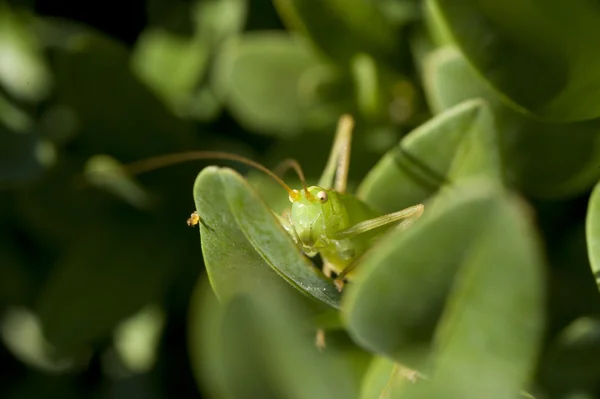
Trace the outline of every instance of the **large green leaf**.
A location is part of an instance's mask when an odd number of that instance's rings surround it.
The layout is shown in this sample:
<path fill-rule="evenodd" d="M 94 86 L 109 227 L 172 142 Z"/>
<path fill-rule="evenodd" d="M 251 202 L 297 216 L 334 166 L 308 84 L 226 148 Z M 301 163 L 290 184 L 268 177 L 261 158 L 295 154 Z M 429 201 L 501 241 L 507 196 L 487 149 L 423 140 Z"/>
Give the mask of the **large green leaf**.
<path fill-rule="evenodd" d="M 460 267 L 469 245 L 479 230 L 483 219 L 493 209 L 494 201 L 485 191 L 463 192 L 445 200 L 443 213 L 430 206 L 416 224 L 401 234 L 389 234 L 365 255 L 357 267 L 357 281 L 345 289 L 343 308 L 350 331 L 359 343 L 376 352 L 406 363 L 405 353 L 411 345 L 422 344 L 428 345 L 433 336 L 434 328 L 443 309 L 444 301 L 454 284 L 454 277 Z M 372 307 L 378 302 L 378 309 Z"/>
<path fill-rule="evenodd" d="M 188 318 L 188 343 L 191 363 L 195 377 L 200 389 L 211 398 L 233 399 L 242 397 L 246 394 L 262 398 L 278 398 L 277 391 L 269 380 L 265 357 L 261 352 L 257 322 L 244 299 L 246 295 L 229 297 L 223 305 L 214 293 L 222 297 L 213 281 L 209 286 L 207 281 L 199 280 L 192 296 Z M 235 339 L 237 334 L 240 334 L 239 339 Z"/>
<path fill-rule="evenodd" d="M 420 393 L 429 398 L 434 391 L 449 398 L 479 398 L 484 390 L 491 389 L 486 396 L 490 398 L 517 397 L 523 388 L 527 387 L 534 373 L 544 322 L 544 285 L 542 253 L 527 210 L 516 198 L 504 197 L 496 206 L 492 214 L 483 218 L 484 225 L 480 235 L 474 236 L 467 255 L 463 260 L 451 294 L 446 303 L 444 314 L 435 334 L 435 344 L 438 355 L 435 361 L 434 389 L 426 388 Z M 507 254 L 506 248 L 512 248 Z"/>
<path fill-rule="evenodd" d="M 241 293 L 247 292 L 257 287 L 264 286 L 271 290 L 286 288 L 284 280 L 273 271 L 248 240 L 240 228 L 228 204 L 222 181 L 220 177 L 223 171 L 213 167 L 207 167 L 199 174 L 194 185 L 194 198 L 196 202 L 196 207 L 201 216 L 200 230 L 201 234 L 202 252 L 210 282 L 217 297 L 222 301 L 226 301 Z"/>
<path fill-rule="evenodd" d="M 291 291 L 270 291 L 258 286 L 225 302 L 217 302 L 205 282 L 200 282 L 196 288 L 190 312 L 190 333 L 189 340 L 193 364 L 196 376 L 201 385 L 215 397 L 231 399 L 242 398 L 292 398 L 296 399 L 329 398 L 352 399 L 359 395 L 351 362 L 339 352 L 327 350 L 319 352 L 314 344 L 314 327 L 310 322 L 310 311 L 297 295 L 290 296 Z"/>
<path fill-rule="evenodd" d="M 358 190 L 358 196 L 382 212 L 393 212 L 423 201 L 442 186 L 462 179 L 480 175 L 484 175 L 496 180 L 501 180 L 501 169 L 497 145 L 497 134 L 487 105 L 484 101 L 475 100 L 462 103 L 428 121 L 404 137 L 398 145 L 387 153 L 362 182 Z"/>
<path fill-rule="evenodd" d="M 520 202 L 500 190 L 477 179 L 445 191 L 417 223 L 408 230 L 389 234 L 363 258 L 357 267 L 358 273 L 353 284 L 347 286 L 342 308 L 351 335 L 364 347 L 426 372 L 432 383 L 402 384 L 398 397 L 426 397 L 477 398 L 485 388 L 487 397 L 516 397 L 531 376 L 533 370 L 543 323 L 543 273 L 538 241 L 527 212 Z"/>
<path fill-rule="evenodd" d="M 335 287 L 300 251 L 258 195 L 240 175 L 230 169 L 205 168 L 199 175 L 194 186 L 194 196 L 197 209 L 202 220 L 200 227 L 203 254 L 211 282 L 218 296 L 226 298 L 262 285 L 269 287 L 273 285 L 272 279 L 281 278 L 266 267 L 266 263 L 282 277 L 300 291 L 321 301 L 335 308 L 339 307 L 340 294 Z"/>
<path fill-rule="evenodd" d="M 438 8 L 456 42 L 469 60 L 486 79 L 513 103 L 547 119 L 558 121 L 576 121 L 600 117 L 600 76 L 597 72 L 600 67 L 600 54 L 595 41 L 589 38 L 600 37 L 600 15 L 594 2 L 587 0 L 576 0 L 568 2 L 553 0 L 541 2 L 533 0 L 513 0 L 500 2 L 489 0 L 431 0 Z"/>
<path fill-rule="evenodd" d="M 557 197 L 574 195 L 586 190 L 600 178 L 600 171 L 597 167 L 596 160 L 600 154 L 600 120 L 575 123 L 549 123 L 540 121 L 517 111 L 506 105 L 467 62 L 460 52 L 450 47 L 445 47 L 432 52 L 424 61 L 424 83 L 430 106 L 436 112 L 441 112 L 469 99 L 482 98 L 490 105 L 499 134 L 499 141 L 507 180 L 532 195 Z"/>

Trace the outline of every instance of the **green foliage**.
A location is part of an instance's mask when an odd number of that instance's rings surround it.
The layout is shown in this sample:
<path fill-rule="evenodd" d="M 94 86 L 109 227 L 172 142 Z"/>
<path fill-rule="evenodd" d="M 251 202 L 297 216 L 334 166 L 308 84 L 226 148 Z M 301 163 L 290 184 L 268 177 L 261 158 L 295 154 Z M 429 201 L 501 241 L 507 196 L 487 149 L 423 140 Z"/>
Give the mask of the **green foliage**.
<path fill-rule="evenodd" d="M 181 1 L 150 0 L 136 4 L 139 29 L 126 20 L 130 38 L 117 31 L 116 16 L 127 15 L 126 6 L 109 4 L 110 17 L 94 24 L 47 10 L 51 18 L 17 2 L 0 2 L 0 365 L 0 398 L 149 397 L 390 399 L 395 398 L 590 398 L 600 396 L 600 303 L 598 295 L 600 268 L 600 146 L 598 8 L 589 1 L 350 0 L 205 0 Z M 407 229 L 390 229 L 370 245 L 341 292 L 320 268 L 320 259 L 305 257 L 277 219 L 290 205 L 287 192 L 269 177 L 240 163 L 201 160 L 133 176 L 126 164 L 160 154 L 193 150 L 214 150 L 238 153 L 273 169 L 287 157 L 299 159 L 310 185 L 316 183 L 326 163 L 338 117 L 346 112 L 355 118 L 348 192 L 384 215 L 422 202 L 426 212 Z M 187 228 L 184 221 L 194 209 L 200 214 L 199 228 Z M 289 171 L 282 179 L 292 188 L 301 189 L 301 181 Z M 316 348 L 317 331 L 324 332 L 326 348 Z"/>
<path fill-rule="evenodd" d="M 504 2 L 464 0 L 433 0 L 457 44 L 490 84 L 496 87 L 517 106 L 547 119 L 557 121 L 578 121 L 600 117 L 600 110 L 597 105 L 600 80 L 597 73 L 600 59 L 594 45 L 588 38 L 598 36 L 600 17 L 596 6 L 588 1 L 582 0 L 567 3 L 560 1 L 551 1 L 540 3 L 533 1 L 510 1 Z"/>

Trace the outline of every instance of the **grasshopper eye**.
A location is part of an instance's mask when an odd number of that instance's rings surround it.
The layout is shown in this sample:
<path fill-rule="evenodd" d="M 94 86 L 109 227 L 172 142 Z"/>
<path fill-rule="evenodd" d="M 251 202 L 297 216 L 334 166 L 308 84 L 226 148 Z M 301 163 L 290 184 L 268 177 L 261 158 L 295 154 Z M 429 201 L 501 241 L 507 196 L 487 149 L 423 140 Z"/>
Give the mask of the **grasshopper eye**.
<path fill-rule="evenodd" d="M 320 191 L 317 193 L 317 197 L 321 203 L 326 203 L 328 200 L 328 196 L 326 192 L 324 191 Z"/>

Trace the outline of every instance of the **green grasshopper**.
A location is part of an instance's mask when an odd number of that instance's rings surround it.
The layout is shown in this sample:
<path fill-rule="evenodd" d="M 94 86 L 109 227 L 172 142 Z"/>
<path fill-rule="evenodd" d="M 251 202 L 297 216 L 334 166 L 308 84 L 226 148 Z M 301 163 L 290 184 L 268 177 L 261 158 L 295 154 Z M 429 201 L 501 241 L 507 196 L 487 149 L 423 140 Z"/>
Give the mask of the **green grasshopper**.
<path fill-rule="evenodd" d="M 180 162 L 203 159 L 213 159 L 232 160 L 246 164 L 263 172 L 270 176 L 288 192 L 291 208 L 280 215 L 275 215 L 301 251 L 311 258 L 320 253 L 323 263 L 323 273 L 328 277 L 336 272 L 335 285 L 341 292 L 346 278 L 350 280 L 354 273 L 356 262 L 382 233 L 394 223 L 403 220 L 397 227 L 401 229 L 406 228 L 424 212 L 424 206 L 420 204 L 389 214 L 381 215 L 355 196 L 346 192 L 352 135 L 354 122 L 351 116 L 343 115 L 339 121 L 333 146 L 326 166 L 317 186 L 308 187 L 300 165 L 293 159 L 286 160 L 279 166 L 280 173 L 291 167 L 295 170 L 303 185 L 303 189 L 292 189 L 275 173 L 253 161 L 238 155 L 214 151 L 198 151 L 161 156 L 130 165 L 130 171 L 138 173 Z M 200 216 L 196 210 L 187 221 L 188 225 L 195 226 L 200 222 Z"/>

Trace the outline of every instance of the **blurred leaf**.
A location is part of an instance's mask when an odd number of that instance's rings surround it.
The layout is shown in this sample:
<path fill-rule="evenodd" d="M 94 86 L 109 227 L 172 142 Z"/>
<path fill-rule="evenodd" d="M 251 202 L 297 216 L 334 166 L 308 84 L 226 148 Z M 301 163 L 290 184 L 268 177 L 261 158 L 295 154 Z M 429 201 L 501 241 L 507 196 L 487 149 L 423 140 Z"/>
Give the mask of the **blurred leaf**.
<path fill-rule="evenodd" d="M 242 29 L 247 10 L 246 0 L 205 0 L 186 4 L 187 8 L 185 13 L 177 12 L 178 7 L 170 3 L 166 10 L 162 10 L 162 19 L 168 19 L 171 12 L 175 12 L 176 19 L 190 19 L 190 13 L 194 27 L 193 31 L 185 34 L 166 29 L 157 21 L 143 32 L 137 42 L 132 58 L 133 67 L 137 74 L 169 104 L 176 114 L 186 117 L 193 117 L 203 120 L 209 120 L 216 116 L 222 105 L 216 96 L 209 82 L 204 81 L 213 55 L 224 41 L 236 34 Z M 160 4 L 158 8 L 165 8 L 166 4 Z"/>
<path fill-rule="evenodd" d="M 114 219 L 108 219 L 106 215 L 125 215 L 124 209 L 128 212 L 131 208 L 100 191 L 83 187 L 77 184 L 75 165 L 63 159 L 41 179 L 15 192 L 15 215 L 19 218 L 19 222 L 29 235 L 43 242 L 44 246 L 57 247 L 66 247 L 80 236 L 82 231 L 89 231 L 89 227 L 110 222 Z"/>
<path fill-rule="evenodd" d="M 373 359 L 363 379 L 361 390 L 360 399 L 379 399 L 383 396 L 382 393 L 387 387 L 391 377 L 394 366 L 394 362 L 388 358 L 376 356 Z"/>
<path fill-rule="evenodd" d="M 176 35 L 165 30 L 156 28 L 145 30 L 136 43 L 136 47 L 132 55 L 132 66 L 140 78 L 156 91 L 178 114 L 185 115 L 189 113 L 188 109 L 192 106 L 188 103 L 194 99 L 190 97 L 195 88 L 200 82 L 208 65 L 209 49 L 206 43 L 196 38 L 188 38 Z"/>
<path fill-rule="evenodd" d="M 399 124 L 404 124 L 413 116 L 415 104 L 415 90 L 412 84 L 397 72 L 383 65 L 365 53 L 358 53 L 351 61 L 351 70 L 355 88 L 357 105 L 361 116 L 371 123 L 375 122 Z"/>
<path fill-rule="evenodd" d="M 116 195 L 126 202 L 135 207 L 141 209 L 150 209 L 152 201 L 146 190 L 129 175 L 123 165 L 113 158 L 105 155 L 96 155 L 88 159 L 84 167 L 84 173 L 87 182 L 94 186 L 104 189 Z"/>
<path fill-rule="evenodd" d="M 79 359 L 75 356 L 66 356 L 56 352 L 43 336 L 40 321 L 36 314 L 25 308 L 16 307 L 10 309 L 5 313 L 0 321 L 0 333 L 3 342 L 13 355 L 26 364 L 33 367 L 48 373 L 59 373 L 72 370 L 77 366 L 82 366 L 77 363 L 86 363 L 89 356 L 84 356 L 83 359 Z"/>
<path fill-rule="evenodd" d="M 234 399 L 250 396 L 268 399 L 281 397 L 270 380 L 266 366 L 266 357 L 260 347 L 260 335 L 257 331 L 260 327 L 239 295 L 228 298 L 224 303 L 231 303 L 227 310 L 218 300 L 207 281 L 200 279 L 196 285 L 190 304 L 188 327 L 188 346 L 194 375 L 203 395 L 212 398 Z M 235 339 L 238 333 L 241 339 Z"/>
<path fill-rule="evenodd" d="M 444 20 L 439 8 L 434 1 L 429 0 L 423 5 L 424 23 L 425 27 L 430 36 L 433 44 L 437 47 L 448 46 L 453 45 L 454 40 L 453 39 L 452 34 Z"/>
<path fill-rule="evenodd" d="M 12 10 L 6 2 L 1 2 L 0 7 L 0 84 L 13 96 L 28 101 L 38 101 L 42 99 L 48 94 L 51 84 L 51 77 L 39 44 L 31 29 L 32 17 Z"/>
<path fill-rule="evenodd" d="M 155 95 L 139 81 L 135 77 L 130 68 L 129 54 L 124 46 L 88 29 L 56 20 L 40 20 L 39 35 L 50 37 L 67 36 L 60 42 L 63 46 L 52 45 L 52 65 L 56 78 L 56 92 L 53 102 L 71 112 L 79 137 L 80 151 L 88 155 L 99 153 L 109 154 L 121 160 L 136 160 L 152 155 L 189 147 L 193 140 L 191 126 L 171 114 Z"/>
<path fill-rule="evenodd" d="M 320 67 L 321 63 L 301 39 L 282 32 L 248 33 L 227 42 L 221 50 L 214 68 L 214 76 L 217 95 L 224 99 L 230 110 L 238 120 L 252 130 L 266 134 L 289 136 L 299 133 L 304 127 L 306 117 L 310 110 L 313 94 L 305 92 L 311 88 L 304 85 L 304 78 L 315 68 Z"/>
<path fill-rule="evenodd" d="M 586 235 L 588 256 L 594 277 L 599 288 L 600 288 L 600 182 L 595 186 L 589 201 L 586 219 Z"/>
<path fill-rule="evenodd" d="M 158 346 L 161 335 L 165 322 L 165 316 L 161 308 L 156 305 L 149 305 L 131 317 L 121 323 L 115 330 L 114 343 L 116 351 L 129 371 L 136 373 L 144 373 L 149 371 L 155 365 Z"/>
<path fill-rule="evenodd" d="M 600 355 L 600 320 L 596 317 L 580 317 L 571 323 L 554 339 L 542 364 L 541 379 L 552 397 L 561 397 L 578 392 L 596 392 L 600 386 L 600 376 L 598 372 L 598 359 Z"/>
<path fill-rule="evenodd" d="M 285 295 L 284 291 L 269 292 L 256 285 L 253 291 L 235 297 L 219 305 L 209 294 L 207 284 L 200 284 L 197 288 L 190 316 L 190 347 L 197 377 L 213 392 L 213 397 L 234 398 L 258 397 L 263 398 L 356 398 L 358 394 L 351 380 L 353 374 L 347 360 L 335 352 L 325 351 L 320 353 L 314 343 L 315 328 L 308 322 L 310 311 L 302 306 L 297 295 Z"/>
<path fill-rule="evenodd" d="M 392 212 L 421 202 L 436 191 L 443 185 L 453 183 L 461 179 L 483 175 L 501 181 L 501 168 L 497 150 L 497 134 L 487 104 L 481 101 L 474 100 L 462 103 L 437 116 L 409 133 L 396 147 L 388 152 L 375 166 L 359 186 L 358 196 L 376 209 L 382 212 Z"/>
<path fill-rule="evenodd" d="M 491 107 L 500 136 L 500 146 L 508 180 L 529 194 L 546 197 L 556 197 L 573 196 L 590 188 L 600 177 L 600 172 L 596 160 L 600 155 L 600 120 L 577 123 L 561 124 L 541 122 L 518 112 L 504 104 L 495 92 L 489 88 L 456 49 L 446 47 L 432 53 L 425 59 L 424 74 L 424 84 L 431 108 L 436 112 L 440 112 L 466 100 L 476 98 L 484 98 Z"/>
<path fill-rule="evenodd" d="M 600 36 L 600 15 L 595 3 L 585 0 L 567 2 L 554 0 L 541 3 L 531 0 L 497 1 L 453 0 L 433 0 L 457 43 L 470 61 L 487 80 L 515 104 L 547 119 L 558 121 L 576 121 L 600 117 L 600 76 L 597 71 L 600 67 L 600 56 L 595 42 L 588 39 Z"/>
<path fill-rule="evenodd" d="M 118 322 L 131 315 L 150 302 L 160 298 L 177 269 L 177 262 L 180 258 L 167 231 L 163 233 L 157 225 L 141 221 L 137 222 L 121 220 L 118 225 L 106 223 L 84 231 L 61 258 L 46 283 L 38 299 L 37 307 L 45 335 L 57 348 L 68 350 L 83 347 L 109 335 Z"/>
<path fill-rule="evenodd" d="M 403 27 L 409 23 L 418 21 L 421 16 L 421 11 L 420 0 L 377 0 L 373 2 L 382 12 L 388 21 L 398 28 Z"/>
<path fill-rule="evenodd" d="M 353 284 L 349 285 L 343 299 L 343 308 L 351 335 L 366 348 L 386 355 L 410 367 L 431 372 L 431 383 L 403 384 L 401 397 L 479 398 L 484 390 L 487 397 L 515 397 L 531 376 L 540 338 L 543 319 L 542 262 L 536 235 L 528 221 L 528 216 L 521 203 L 477 179 L 446 192 L 436 200 L 436 205 L 408 230 L 389 234 L 357 265 L 360 271 Z"/>
<path fill-rule="evenodd" d="M 19 132 L 24 132 L 31 129 L 33 126 L 33 120 L 25 111 L 0 94 L 0 123 L 2 123 L 12 130 Z"/>
<path fill-rule="evenodd" d="M 367 53 L 378 59 L 395 59 L 397 32 L 393 25 L 386 17 L 382 10 L 377 7 L 377 2 L 358 0 L 275 0 L 274 4 L 287 26 L 300 32 L 311 39 L 326 54 L 345 66 L 349 64 L 351 59 L 358 53 Z M 406 8 L 405 12 L 409 13 L 412 11 Z"/>
<path fill-rule="evenodd" d="M 34 179 L 40 176 L 47 165 L 43 153 L 44 149 L 48 149 L 52 151 L 51 145 L 42 141 L 38 135 L 32 131 L 19 132 L 10 130 L 0 121 L 0 141 L 2 144 L 0 147 L 0 183 L 18 183 Z M 49 162 L 53 161 L 50 157 Z"/>
<path fill-rule="evenodd" d="M 380 96 L 378 84 L 377 68 L 374 60 L 368 55 L 363 53 L 359 53 L 351 59 L 351 65 L 357 94 L 356 95 L 359 111 L 367 118 L 373 118 L 378 112 L 381 107 L 380 101 Z"/>
<path fill-rule="evenodd" d="M 240 175 L 228 169 L 219 169 L 212 167 L 204 169 L 199 175 L 194 186 L 194 196 L 197 209 L 202 221 L 200 225 L 201 238 L 204 258 L 211 283 L 220 299 L 224 300 L 239 292 L 244 292 L 259 286 L 272 287 L 274 279 L 280 278 L 270 270 L 263 268 L 266 263 L 288 282 L 302 292 L 335 308 L 339 306 L 339 294 L 333 283 L 322 274 L 299 250 L 268 208 Z"/>
<path fill-rule="evenodd" d="M 0 218 L 0 250 L 0 307 L 5 304 L 14 305 L 23 305 L 28 304 L 35 292 L 34 281 L 30 268 L 25 255 L 27 250 L 19 246 L 19 242 L 13 229 L 9 227 L 7 221 Z"/>
<path fill-rule="evenodd" d="M 227 39 L 242 31 L 248 10 L 248 0 L 203 0 L 196 1 L 193 7 L 193 18 L 196 28 L 196 36 L 209 43 L 213 46 L 217 46 Z"/>
<path fill-rule="evenodd" d="M 40 176 L 46 167 L 54 161 L 52 145 L 41 138 L 34 124 L 34 120 L 26 112 L 0 93 L 0 141 L 2 145 L 0 149 L 0 183 L 20 183 L 34 179 Z M 0 4 L 0 20 L 2 17 L 3 4 Z M 0 80 L 3 74 L 0 69 Z M 2 46 L 0 38 L 0 47 Z"/>

